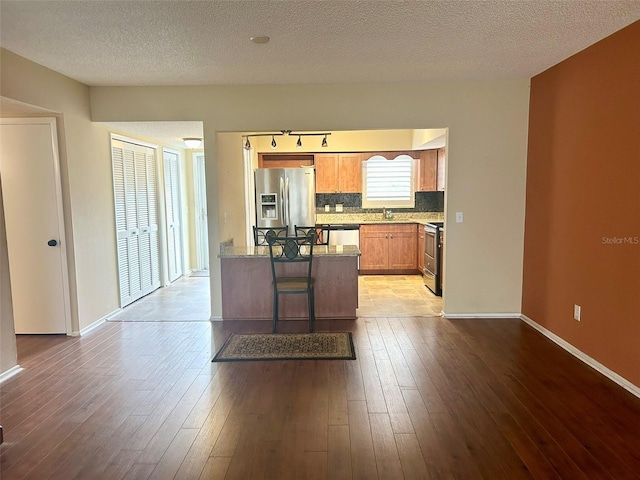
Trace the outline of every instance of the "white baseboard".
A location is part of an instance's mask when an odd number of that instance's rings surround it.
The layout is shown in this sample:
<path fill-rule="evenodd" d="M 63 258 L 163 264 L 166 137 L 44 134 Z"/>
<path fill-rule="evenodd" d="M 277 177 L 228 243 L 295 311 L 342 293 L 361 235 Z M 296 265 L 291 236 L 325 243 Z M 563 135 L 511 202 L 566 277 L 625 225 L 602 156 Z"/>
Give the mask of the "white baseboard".
<path fill-rule="evenodd" d="M 107 321 L 111 317 L 122 311 L 122 308 L 119 308 L 102 317 L 86 327 L 85 327 L 78 332 L 78 335 L 82 336 L 88 333 L 101 325 Z"/>
<path fill-rule="evenodd" d="M 523 321 L 544 335 L 562 348 L 600 373 L 627 390 L 634 395 L 640 398 L 640 388 L 627 380 L 623 377 L 611 370 L 549 330 L 535 322 L 535 321 L 523 314 L 520 317 Z"/>
<path fill-rule="evenodd" d="M 522 314 L 518 313 L 450 313 L 442 312 L 442 317 L 449 319 L 520 319 Z"/>
<path fill-rule="evenodd" d="M 13 367 L 0 374 L 0 384 L 17 374 L 21 372 L 24 369 L 19 365 L 17 365 Z"/>

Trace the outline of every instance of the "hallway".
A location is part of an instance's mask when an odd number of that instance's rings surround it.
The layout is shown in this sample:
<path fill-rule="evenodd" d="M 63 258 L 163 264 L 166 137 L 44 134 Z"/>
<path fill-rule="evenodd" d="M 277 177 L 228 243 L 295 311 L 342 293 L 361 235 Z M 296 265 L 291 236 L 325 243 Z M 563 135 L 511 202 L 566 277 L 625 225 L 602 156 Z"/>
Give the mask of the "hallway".
<path fill-rule="evenodd" d="M 410 316 L 439 316 L 442 309 L 442 298 L 436 296 L 425 287 L 420 275 L 368 275 L 358 277 L 359 298 L 358 317 L 370 317 L 385 316 L 389 317 Z M 109 321 L 208 321 L 210 317 L 209 290 L 209 280 L 207 276 L 196 275 L 182 277 L 168 287 L 161 288 L 126 307 L 121 312 L 109 319 Z"/>

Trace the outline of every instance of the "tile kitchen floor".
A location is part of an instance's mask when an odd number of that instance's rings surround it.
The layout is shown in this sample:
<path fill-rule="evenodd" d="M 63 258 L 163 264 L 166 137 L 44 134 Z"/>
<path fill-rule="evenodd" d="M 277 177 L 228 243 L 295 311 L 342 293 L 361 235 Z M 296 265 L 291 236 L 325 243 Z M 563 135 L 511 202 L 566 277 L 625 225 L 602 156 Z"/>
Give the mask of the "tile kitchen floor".
<path fill-rule="evenodd" d="M 374 317 L 439 316 L 442 309 L 442 298 L 436 296 L 425 287 L 420 275 L 368 275 L 359 277 L 359 307 L 357 311 L 358 317 Z M 109 321 L 135 321 L 139 322 L 158 321 L 175 321 L 179 322 L 206 321 L 210 320 L 209 285 L 209 278 L 204 276 L 185 276 L 176 281 L 168 287 L 161 288 L 126 307 L 119 313 L 110 318 Z"/>
<path fill-rule="evenodd" d="M 359 306 L 357 310 L 358 317 L 371 317 L 384 316 L 389 317 L 412 316 L 439 316 L 442 310 L 442 298 L 435 295 L 425 286 L 421 275 L 364 275 L 359 277 Z"/>

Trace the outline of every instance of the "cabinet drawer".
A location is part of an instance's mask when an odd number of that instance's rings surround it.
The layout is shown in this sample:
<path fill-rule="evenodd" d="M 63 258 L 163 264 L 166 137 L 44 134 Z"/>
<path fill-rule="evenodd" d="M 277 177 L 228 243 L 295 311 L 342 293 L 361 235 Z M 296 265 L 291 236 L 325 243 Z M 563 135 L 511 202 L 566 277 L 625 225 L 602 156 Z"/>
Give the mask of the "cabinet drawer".
<path fill-rule="evenodd" d="M 396 224 L 392 223 L 383 223 L 379 224 L 365 224 L 361 225 L 360 234 L 373 233 L 415 233 L 417 228 L 417 224 L 411 223 L 400 223 Z"/>

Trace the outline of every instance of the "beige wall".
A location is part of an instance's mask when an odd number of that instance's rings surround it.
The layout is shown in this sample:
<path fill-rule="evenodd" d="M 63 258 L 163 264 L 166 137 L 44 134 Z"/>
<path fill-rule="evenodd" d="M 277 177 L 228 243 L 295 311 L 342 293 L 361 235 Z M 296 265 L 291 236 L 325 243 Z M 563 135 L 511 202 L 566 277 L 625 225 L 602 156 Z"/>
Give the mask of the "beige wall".
<path fill-rule="evenodd" d="M 2 196 L 1 178 L 0 181 L 0 374 L 15 366 L 17 363 L 15 335 L 11 291 L 6 234 Z"/>
<path fill-rule="evenodd" d="M 447 243 L 445 311 L 449 314 L 516 314 L 520 312 L 528 103 L 528 80 L 458 83 L 260 86 L 134 87 L 92 87 L 90 93 L 94 121 L 204 120 L 207 170 L 211 252 L 217 252 L 220 240 L 229 234 L 221 215 L 242 216 L 244 205 L 235 195 L 225 196 L 220 193 L 220 186 L 229 168 L 219 151 L 217 134 L 221 132 L 279 131 L 283 125 L 300 131 L 381 130 L 428 128 L 448 128 Z M 220 314 L 219 283 L 215 279 L 219 273 L 219 259 L 212 258 L 212 314 Z M 455 224 L 455 211 L 464 211 L 465 223 Z"/>
<path fill-rule="evenodd" d="M 187 270 L 192 270 L 196 269 L 197 263 L 196 235 L 195 228 L 196 214 L 195 207 L 193 156 L 201 150 L 195 150 L 187 149 L 184 154 L 183 159 L 183 196 L 186 201 L 183 205 L 183 217 L 187 231 L 187 250 L 185 254 L 187 261 Z"/>
<path fill-rule="evenodd" d="M 0 53 L 0 95 L 55 112 L 58 123 L 62 183 L 71 294 L 72 328 L 76 333 L 118 307 L 117 283 L 113 281 L 116 274 L 114 225 L 108 129 L 90 122 L 89 89 L 84 85 L 2 49 Z"/>
<path fill-rule="evenodd" d="M 382 150 L 409 150 L 413 148 L 413 130 L 407 129 L 399 130 L 377 130 L 355 131 L 343 131 L 321 130 L 332 132 L 327 138 L 328 147 L 321 147 L 322 137 L 318 136 L 301 137 L 303 147 L 297 148 L 296 144 L 298 137 L 294 135 L 275 137 L 277 145 L 276 149 L 271 148 L 271 137 L 257 137 L 251 138 L 251 144 L 257 152 L 264 153 L 293 152 L 350 152 Z"/>
<path fill-rule="evenodd" d="M 218 134 L 218 144 L 217 157 L 220 163 L 218 183 L 219 213 L 220 218 L 219 233 L 220 241 L 234 240 L 234 245 L 245 245 L 246 241 L 245 227 L 246 223 L 244 174 L 242 144 L 241 134 L 231 133 Z M 213 252 L 217 254 L 220 248 L 216 248 Z"/>
<path fill-rule="evenodd" d="M 413 140 L 412 142 L 414 150 L 415 149 L 425 148 L 425 145 L 434 140 L 446 136 L 446 129 L 422 129 L 418 130 L 413 130 Z"/>
<path fill-rule="evenodd" d="M 113 195 L 110 148 L 110 130 L 104 126 L 90 121 L 89 87 L 27 60 L 4 49 L 0 49 L 0 95 L 33 106 L 48 110 L 48 116 L 55 114 L 58 124 L 65 224 L 71 288 L 72 328 L 76 333 L 119 308 L 119 302 L 114 222 Z M 183 182 L 183 198 L 189 195 L 189 185 Z M 161 153 L 163 145 L 151 139 L 138 138 L 158 145 Z M 186 161 L 185 151 L 178 149 L 183 159 L 183 168 Z M 127 132 L 115 132 L 131 137 Z M 158 166 L 162 165 L 160 152 Z"/>
<path fill-rule="evenodd" d="M 142 87 L 87 87 L 2 49 L 1 95 L 58 112 L 63 124 L 61 146 L 66 187 L 67 237 L 73 240 L 70 270 L 75 286 L 73 301 L 76 306 L 74 329 L 82 329 L 118 307 L 110 156 L 108 142 L 109 130 L 89 120 L 89 104 L 93 121 L 165 121 L 198 120 L 204 122 L 212 276 L 211 280 L 213 316 L 221 312 L 218 251 L 220 240 L 244 237 L 244 216 L 242 154 L 231 132 L 269 131 L 287 128 L 312 131 L 375 130 L 408 130 L 427 128 L 449 128 L 447 212 L 447 246 L 445 311 L 450 314 L 519 313 L 521 292 L 525 170 L 528 99 L 528 80 L 469 83 L 255 86 Z M 465 222 L 457 225 L 454 220 L 456 210 L 465 212 Z"/>

